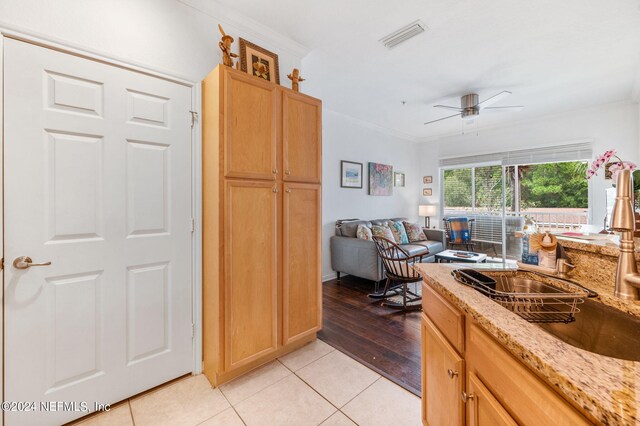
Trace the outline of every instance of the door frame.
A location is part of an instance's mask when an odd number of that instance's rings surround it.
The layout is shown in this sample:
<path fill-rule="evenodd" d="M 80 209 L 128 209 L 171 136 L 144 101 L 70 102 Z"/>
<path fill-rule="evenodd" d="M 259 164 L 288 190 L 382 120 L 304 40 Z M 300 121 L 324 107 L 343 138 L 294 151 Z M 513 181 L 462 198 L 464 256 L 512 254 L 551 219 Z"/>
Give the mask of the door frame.
<path fill-rule="evenodd" d="M 3 192 L 0 198 L 0 209 L 2 224 L 0 228 L 0 258 L 4 258 L 4 158 L 4 124 L 3 115 L 4 95 L 3 88 L 4 74 L 4 39 L 10 38 L 68 54 L 99 62 L 173 82 L 191 88 L 191 111 L 195 112 L 195 118 L 191 133 L 192 154 L 191 163 L 192 185 L 191 209 L 194 226 L 192 234 L 192 265 L 191 276 L 193 339 L 193 359 L 192 374 L 200 374 L 202 370 L 202 161 L 201 92 L 201 83 L 174 74 L 164 70 L 116 57 L 108 53 L 92 50 L 79 45 L 5 24 L 0 21 L 0 186 Z M 0 363 L 2 370 L 0 377 L 0 400 L 4 400 L 4 298 L 4 268 L 0 277 L 2 288 L 0 294 L 0 339 L 2 343 L 2 351 L 0 351 Z M 0 416 L 0 426 L 4 423 Z M 185 115 L 185 121 L 190 118 Z"/>

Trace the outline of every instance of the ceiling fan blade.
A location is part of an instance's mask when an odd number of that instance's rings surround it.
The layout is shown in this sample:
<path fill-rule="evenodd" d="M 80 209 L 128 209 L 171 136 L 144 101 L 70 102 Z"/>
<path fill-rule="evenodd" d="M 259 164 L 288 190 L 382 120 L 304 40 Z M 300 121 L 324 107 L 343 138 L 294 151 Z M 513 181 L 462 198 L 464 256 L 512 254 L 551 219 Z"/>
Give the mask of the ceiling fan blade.
<path fill-rule="evenodd" d="M 499 107 L 487 107 L 483 109 L 488 110 L 504 110 L 506 109 L 514 111 L 520 111 L 525 108 L 523 107 L 525 106 L 501 106 Z"/>
<path fill-rule="evenodd" d="M 444 120 L 454 117 L 457 117 L 461 115 L 459 114 L 455 114 L 450 116 L 438 119 L 424 123 L 425 125 L 433 123 Z"/>
<path fill-rule="evenodd" d="M 477 106 L 479 106 L 481 110 L 482 109 L 487 107 L 495 103 L 507 96 L 511 95 L 513 93 L 509 91 L 503 91 L 499 93 L 480 102 L 479 102 Z"/>
<path fill-rule="evenodd" d="M 462 109 L 458 107 L 455 107 L 443 105 L 434 105 L 434 108 L 441 108 L 453 110 L 458 111 L 462 111 Z"/>

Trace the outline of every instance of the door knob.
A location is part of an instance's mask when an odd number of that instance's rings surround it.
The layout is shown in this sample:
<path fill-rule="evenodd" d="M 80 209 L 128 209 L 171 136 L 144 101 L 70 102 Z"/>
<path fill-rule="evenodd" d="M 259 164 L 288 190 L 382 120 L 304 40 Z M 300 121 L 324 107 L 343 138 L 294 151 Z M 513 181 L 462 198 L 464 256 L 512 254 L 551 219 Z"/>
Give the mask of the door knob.
<path fill-rule="evenodd" d="M 18 257 L 14 260 L 13 265 L 16 269 L 27 269 L 34 266 L 48 266 L 52 264 L 49 260 L 49 262 L 41 263 L 33 263 L 32 259 L 30 257 L 26 256 L 22 256 Z"/>

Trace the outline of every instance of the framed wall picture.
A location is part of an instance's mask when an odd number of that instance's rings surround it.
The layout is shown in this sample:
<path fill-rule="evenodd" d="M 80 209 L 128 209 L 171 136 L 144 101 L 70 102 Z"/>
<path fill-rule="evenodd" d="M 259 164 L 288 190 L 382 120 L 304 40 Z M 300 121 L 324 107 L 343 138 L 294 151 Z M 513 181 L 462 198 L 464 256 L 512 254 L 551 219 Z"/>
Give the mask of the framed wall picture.
<path fill-rule="evenodd" d="M 279 84 L 280 84 L 279 69 L 278 55 L 240 37 L 239 41 L 240 49 L 240 66 L 242 71 L 262 79 Z"/>
<path fill-rule="evenodd" d="M 399 187 L 404 187 L 405 185 L 405 174 L 401 172 L 394 172 L 394 186 Z"/>
<path fill-rule="evenodd" d="M 346 188 L 356 188 L 360 189 L 363 188 L 363 164 L 361 163 L 346 161 L 342 160 L 341 163 L 341 187 Z"/>
<path fill-rule="evenodd" d="M 380 196 L 390 196 L 393 192 L 393 166 L 377 163 L 373 163 L 369 162 L 369 195 Z"/>
<path fill-rule="evenodd" d="M 431 196 L 433 195 L 432 188 L 423 188 L 423 196 Z"/>
<path fill-rule="evenodd" d="M 424 176 L 423 179 L 423 184 L 429 184 L 433 183 L 433 177 L 431 176 Z"/>

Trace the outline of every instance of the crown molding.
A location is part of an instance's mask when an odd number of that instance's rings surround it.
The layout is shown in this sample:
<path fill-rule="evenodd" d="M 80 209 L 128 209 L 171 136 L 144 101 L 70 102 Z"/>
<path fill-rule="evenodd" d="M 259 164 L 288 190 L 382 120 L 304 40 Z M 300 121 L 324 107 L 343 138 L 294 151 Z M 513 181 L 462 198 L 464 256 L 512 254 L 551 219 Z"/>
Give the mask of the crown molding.
<path fill-rule="evenodd" d="M 179 2 L 198 11 L 211 17 L 221 24 L 235 27 L 248 36 L 272 44 L 294 56 L 301 59 L 309 53 L 311 49 L 249 17 L 227 7 L 222 5 L 214 0 L 176 0 Z"/>
<path fill-rule="evenodd" d="M 355 124 L 368 129 L 409 142 L 420 142 L 420 139 L 411 135 L 375 124 L 371 122 L 367 121 L 323 107 L 323 113 L 328 113 L 335 116 L 340 117 Z"/>

